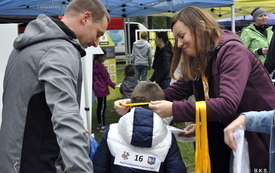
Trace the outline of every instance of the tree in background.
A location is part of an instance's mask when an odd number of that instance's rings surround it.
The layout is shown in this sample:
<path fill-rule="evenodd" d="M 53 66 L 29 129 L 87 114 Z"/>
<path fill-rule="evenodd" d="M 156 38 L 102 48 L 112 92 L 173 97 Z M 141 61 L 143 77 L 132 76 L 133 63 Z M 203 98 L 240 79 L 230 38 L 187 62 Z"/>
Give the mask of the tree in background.
<path fill-rule="evenodd" d="M 162 16 L 137 16 L 139 17 L 134 17 L 130 18 L 130 21 L 133 22 L 137 22 L 141 23 L 147 27 L 149 29 L 170 29 L 170 22 L 171 18 L 170 17 Z"/>

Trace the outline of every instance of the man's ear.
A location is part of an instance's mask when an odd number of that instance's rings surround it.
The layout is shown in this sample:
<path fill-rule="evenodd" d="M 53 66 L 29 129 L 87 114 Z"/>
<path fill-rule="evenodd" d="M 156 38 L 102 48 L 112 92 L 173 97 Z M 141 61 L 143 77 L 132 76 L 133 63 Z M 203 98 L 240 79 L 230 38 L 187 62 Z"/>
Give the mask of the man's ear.
<path fill-rule="evenodd" d="M 82 18 L 82 22 L 84 26 L 87 22 L 90 22 L 88 21 L 92 19 L 92 14 L 89 12 L 87 11 L 83 13 Z"/>

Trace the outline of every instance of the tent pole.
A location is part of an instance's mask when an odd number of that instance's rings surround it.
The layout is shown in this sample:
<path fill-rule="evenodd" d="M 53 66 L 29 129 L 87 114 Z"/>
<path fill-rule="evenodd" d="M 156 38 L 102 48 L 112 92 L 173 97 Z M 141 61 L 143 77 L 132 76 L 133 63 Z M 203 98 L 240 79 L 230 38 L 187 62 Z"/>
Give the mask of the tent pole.
<path fill-rule="evenodd" d="M 128 16 L 127 18 L 127 27 L 128 25 L 127 30 L 127 38 L 126 36 L 127 40 L 127 64 L 125 65 L 131 64 L 131 50 L 130 49 L 131 45 L 129 44 L 131 44 L 130 39 L 131 35 L 130 34 L 130 22 Z"/>
<path fill-rule="evenodd" d="M 127 56 L 128 58 L 128 52 L 127 48 L 128 46 L 127 41 L 128 43 L 127 36 L 127 32 L 126 27 L 127 21 L 124 17 L 123 19 L 124 23 L 124 38 L 125 46 L 124 44 L 125 48 L 125 60 L 126 66 L 128 64 L 127 61 L 128 61 Z"/>
<path fill-rule="evenodd" d="M 234 4 L 231 5 L 231 31 L 235 33 L 235 4 L 234 6 L 235 2 L 234 0 Z"/>
<path fill-rule="evenodd" d="M 84 87 L 85 103 L 85 107 L 84 107 L 86 114 L 87 125 L 87 129 L 92 133 L 92 128 L 91 123 L 92 125 L 91 119 L 92 121 L 91 117 L 90 106 L 92 106 L 88 104 L 90 103 L 89 100 L 88 88 L 87 85 L 88 87 L 87 78 L 87 62 L 86 60 L 87 56 L 86 56 L 82 58 L 82 65 L 83 75 Z"/>

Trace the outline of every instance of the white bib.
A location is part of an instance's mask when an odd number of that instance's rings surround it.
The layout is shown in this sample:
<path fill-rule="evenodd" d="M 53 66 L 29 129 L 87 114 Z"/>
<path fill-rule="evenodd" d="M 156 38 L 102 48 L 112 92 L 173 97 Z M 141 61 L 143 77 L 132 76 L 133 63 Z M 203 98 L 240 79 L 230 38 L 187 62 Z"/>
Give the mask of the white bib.
<path fill-rule="evenodd" d="M 161 159 L 156 157 L 156 156 L 144 154 L 145 153 L 138 153 L 134 151 L 130 150 L 124 150 L 120 149 L 122 150 L 117 151 L 115 157 L 114 164 L 117 165 L 139 169 L 158 172 L 161 164 Z"/>

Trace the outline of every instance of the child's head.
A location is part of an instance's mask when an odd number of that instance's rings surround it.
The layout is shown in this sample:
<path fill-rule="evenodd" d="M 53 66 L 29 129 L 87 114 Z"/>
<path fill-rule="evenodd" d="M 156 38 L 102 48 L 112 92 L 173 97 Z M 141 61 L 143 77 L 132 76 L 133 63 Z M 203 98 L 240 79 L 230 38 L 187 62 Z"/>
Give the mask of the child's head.
<path fill-rule="evenodd" d="M 148 36 L 147 32 L 142 32 L 140 36 L 141 39 L 146 40 L 147 40 Z"/>
<path fill-rule="evenodd" d="M 106 59 L 106 55 L 107 55 L 106 51 L 102 49 L 103 53 L 102 54 L 98 54 L 94 55 L 94 61 L 100 62 L 104 62 Z"/>
<path fill-rule="evenodd" d="M 132 93 L 131 100 L 132 103 L 147 102 L 159 100 L 164 100 L 165 98 L 164 92 L 163 91 L 156 83 L 150 82 L 140 82 L 134 89 Z M 142 106 L 140 107 L 149 108 L 148 105 L 144 105 L 146 106 Z"/>
<path fill-rule="evenodd" d="M 131 64 L 130 64 L 126 66 L 124 71 L 125 77 L 130 76 L 135 76 L 136 70 L 135 66 Z"/>

